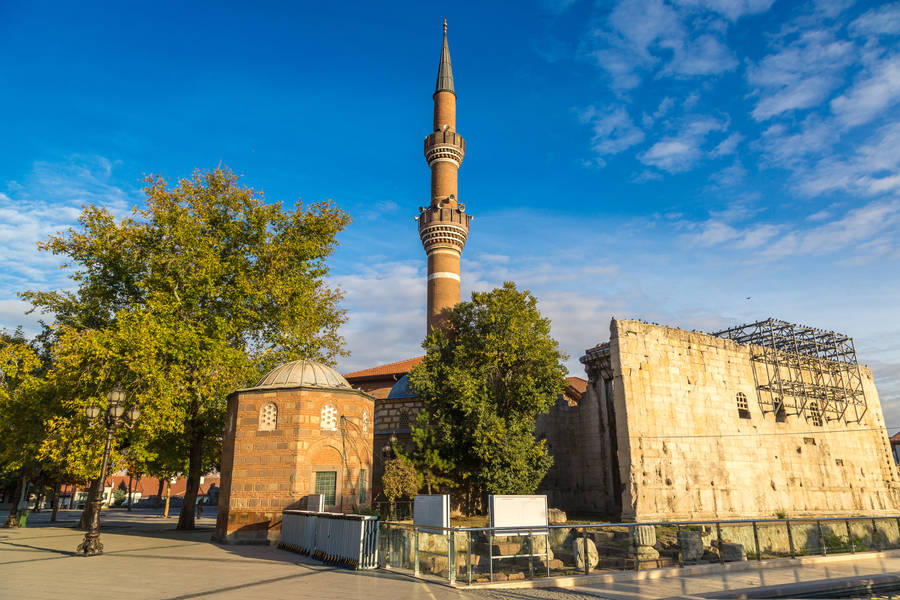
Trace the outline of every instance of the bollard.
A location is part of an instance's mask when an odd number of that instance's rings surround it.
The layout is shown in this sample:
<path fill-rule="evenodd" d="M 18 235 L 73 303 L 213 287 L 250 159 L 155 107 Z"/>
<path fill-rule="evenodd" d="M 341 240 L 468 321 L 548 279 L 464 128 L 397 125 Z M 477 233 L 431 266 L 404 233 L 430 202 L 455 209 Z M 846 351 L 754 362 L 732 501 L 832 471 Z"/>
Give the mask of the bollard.
<path fill-rule="evenodd" d="M 757 560 L 761 562 L 761 553 L 759 541 L 758 530 L 758 526 L 755 520 L 752 523 Z"/>

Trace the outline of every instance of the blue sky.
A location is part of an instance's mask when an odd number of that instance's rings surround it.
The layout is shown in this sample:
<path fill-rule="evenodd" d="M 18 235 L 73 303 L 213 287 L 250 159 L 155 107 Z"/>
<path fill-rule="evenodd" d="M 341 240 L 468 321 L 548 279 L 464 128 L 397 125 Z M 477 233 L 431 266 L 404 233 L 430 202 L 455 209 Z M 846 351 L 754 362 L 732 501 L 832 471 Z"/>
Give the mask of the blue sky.
<path fill-rule="evenodd" d="M 333 263 L 333 281 L 345 290 L 350 321 L 343 330 L 352 355 L 339 365 L 346 371 L 417 355 L 424 330 L 424 256 L 414 228 L 415 207 L 428 202 L 429 172 L 422 156 L 422 140 L 431 130 L 431 97 L 440 49 L 440 18 L 447 17 L 458 100 L 458 131 L 467 138 L 467 155 L 460 173 L 460 198 L 475 217 L 463 261 L 464 294 L 512 279 L 537 295 L 577 375 L 582 350 L 608 339 L 609 317 L 632 317 L 706 331 L 772 316 L 851 334 L 877 379 L 889 426 L 900 423 L 900 3 L 757 0 L 628 0 L 604 2 L 539 0 L 519 3 L 376 3 L 210 4 L 95 5 L 0 3 L 0 260 L 0 326 L 35 325 L 16 296 L 18 290 L 66 286 L 55 258 L 36 252 L 34 242 L 72 223 L 85 202 L 107 205 L 120 213 L 141 202 L 141 175 L 154 172 L 173 179 L 225 163 L 274 201 L 332 199 L 354 216 Z"/>

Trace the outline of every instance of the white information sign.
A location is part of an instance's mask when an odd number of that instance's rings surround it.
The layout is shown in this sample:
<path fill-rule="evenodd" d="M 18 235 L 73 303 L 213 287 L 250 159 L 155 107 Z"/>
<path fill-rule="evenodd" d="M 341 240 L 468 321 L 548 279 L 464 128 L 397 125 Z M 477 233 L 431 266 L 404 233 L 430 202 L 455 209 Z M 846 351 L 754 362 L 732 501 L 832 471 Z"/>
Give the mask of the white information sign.
<path fill-rule="evenodd" d="M 449 528 L 450 524 L 450 512 L 449 495 L 415 495 L 413 509 L 414 525 L 422 527 L 440 527 Z M 432 533 L 444 533 L 440 530 L 431 530 Z"/>
<path fill-rule="evenodd" d="M 311 511 L 320 512 L 324 512 L 324 494 L 312 494 L 308 496 L 307 505 L 307 510 Z"/>
<path fill-rule="evenodd" d="M 530 529 L 534 534 L 546 534 L 548 530 L 548 512 L 546 495 L 489 495 L 489 527 L 494 528 L 504 528 L 508 527 L 525 528 L 517 530 L 497 531 L 492 534 L 496 536 L 526 535 Z"/>

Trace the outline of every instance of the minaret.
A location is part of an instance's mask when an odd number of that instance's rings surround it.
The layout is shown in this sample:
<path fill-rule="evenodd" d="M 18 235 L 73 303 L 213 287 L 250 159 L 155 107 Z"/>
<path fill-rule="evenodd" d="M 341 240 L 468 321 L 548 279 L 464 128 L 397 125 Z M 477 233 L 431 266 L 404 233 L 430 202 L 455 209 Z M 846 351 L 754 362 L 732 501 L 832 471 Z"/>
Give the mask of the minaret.
<path fill-rule="evenodd" d="M 445 321 L 444 311 L 455 306 L 460 300 L 460 258 L 467 238 L 471 216 L 465 213 L 465 206 L 458 201 L 457 174 L 465 153 L 465 141 L 456 131 L 456 99 L 447 36 L 446 18 L 443 25 L 444 35 L 435 91 L 433 133 L 426 137 L 424 144 L 425 158 L 431 170 L 431 198 L 428 208 L 420 208 L 417 219 L 420 237 L 427 255 L 427 332 Z"/>

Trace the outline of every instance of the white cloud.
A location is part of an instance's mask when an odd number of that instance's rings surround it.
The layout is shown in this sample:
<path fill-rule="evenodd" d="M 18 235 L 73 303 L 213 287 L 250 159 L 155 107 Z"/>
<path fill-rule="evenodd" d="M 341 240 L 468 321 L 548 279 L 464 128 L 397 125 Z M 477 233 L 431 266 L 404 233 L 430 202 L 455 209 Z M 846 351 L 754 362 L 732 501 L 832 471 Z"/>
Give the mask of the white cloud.
<path fill-rule="evenodd" d="M 744 135 L 735 131 L 723 140 L 712 150 L 711 155 L 714 157 L 718 157 L 733 154 L 736 150 L 739 143 L 744 140 Z"/>
<path fill-rule="evenodd" d="M 638 157 L 645 164 L 672 173 L 682 172 L 691 168 L 704 154 L 701 148 L 706 136 L 711 132 L 725 129 L 727 125 L 723 122 L 713 118 L 705 117 L 694 117 L 686 122 L 675 136 L 668 136 L 655 143 Z"/>
<path fill-rule="evenodd" d="M 832 100 L 830 106 L 838 122 L 845 126 L 852 127 L 868 123 L 888 108 L 900 101 L 900 56 L 894 56 L 877 62 L 871 70 L 858 80 L 848 91 Z"/>
<path fill-rule="evenodd" d="M 619 106 L 609 111 L 599 111 L 592 106 L 580 114 L 581 122 L 590 123 L 593 130 L 592 149 L 599 155 L 605 155 L 616 154 L 641 142 L 644 138 L 644 132 L 634 124 L 624 107 Z"/>
<path fill-rule="evenodd" d="M 744 15 L 760 13 L 768 10 L 775 0 L 674 0 L 678 5 L 702 8 L 716 12 L 726 17 L 731 21 L 735 21 Z"/>
<path fill-rule="evenodd" d="M 741 10 L 728 7 L 726 2 L 695 2 L 680 11 L 662 0 L 621 0 L 593 32 L 586 52 L 610 77 L 613 88 L 620 91 L 633 89 L 641 83 L 643 71 L 657 69 L 657 76 L 688 77 L 718 74 L 734 68 L 738 64 L 734 54 L 721 39 L 727 27 L 721 20 L 703 18 L 691 19 L 687 13 L 701 9 L 737 14 Z"/>
<path fill-rule="evenodd" d="M 813 196 L 829 192 L 840 190 L 862 195 L 875 195 L 900 189 L 900 179 L 897 175 L 900 170 L 900 154 L 897 150 L 900 146 L 900 120 L 882 127 L 858 146 L 856 150 L 839 156 L 828 156 L 820 160 L 810 167 L 797 167 L 797 177 L 799 188 L 803 193 Z"/>
<path fill-rule="evenodd" d="M 751 114 L 759 122 L 788 111 L 815 107 L 822 103 L 831 91 L 840 85 L 842 71 L 852 60 L 855 54 L 855 46 L 850 42 L 838 39 L 828 30 L 815 29 L 802 32 L 798 37 L 773 53 L 767 55 L 757 64 L 750 66 L 747 71 L 748 82 L 754 87 L 759 99 Z"/>
<path fill-rule="evenodd" d="M 711 175 L 709 180 L 718 185 L 724 187 L 736 187 L 746 180 L 747 171 L 739 161 Z"/>
<path fill-rule="evenodd" d="M 59 269 L 62 259 L 47 252 L 38 252 L 37 243 L 76 224 L 83 205 L 92 204 L 109 207 L 116 215 L 121 215 L 140 199 L 137 189 L 128 190 L 114 183 L 112 162 L 102 157 L 92 156 L 74 156 L 63 163 L 36 162 L 27 177 L 21 182 L 6 182 L 7 193 L 0 193 L 0 243 L 4 250 L 0 255 L 0 284 L 6 296 L 0 300 L 10 300 L 17 292 L 63 286 L 68 281 Z M 13 327 L 23 321 L 0 321 L 0 325 Z"/>
<path fill-rule="evenodd" d="M 900 34 L 900 4 L 896 3 L 892 3 L 868 11 L 851 23 L 849 30 L 856 35 L 893 35 Z"/>
<path fill-rule="evenodd" d="M 801 122 L 799 126 L 793 129 L 783 124 L 772 125 L 763 132 L 760 142 L 765 160 L 772 166 L 786 168 L 794 167 L 810 156 L 818 156 L 829 151 L 832 147 L 836 140 L 834 128 L 813 113 Z"/>
<path fill-rule="evenodd" d="M 341 360 L 342 371 L 347 372 L 417 356 L 423 353 L 419 345 L 425 334 L 425 293 L 424 260 L 357 265 L 353 274 L 334 276 L 330 277 L 330 283 L 339 287 L 344 291 L 344 300 L 342 304 L 348 311 L 349 320 L 341 328 L 340 332 L 346 339 L 346 346 L 352 353 L 350 357 Z"/>

